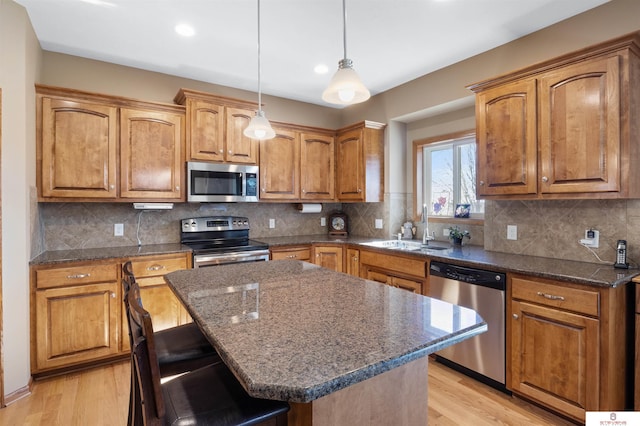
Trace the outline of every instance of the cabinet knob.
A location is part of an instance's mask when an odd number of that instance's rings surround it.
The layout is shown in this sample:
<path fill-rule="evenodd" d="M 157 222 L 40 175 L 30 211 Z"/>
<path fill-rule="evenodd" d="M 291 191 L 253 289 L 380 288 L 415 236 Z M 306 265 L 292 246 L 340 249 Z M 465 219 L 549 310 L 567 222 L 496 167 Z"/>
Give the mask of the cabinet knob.
<path fill-rule="evenodd" d="M 302 193 L 306 193 L 307 192 L 303 189 L 302 188 Z"/>
<path fill-rule="evenodd" d="M 176 186 L 175 189 L 176 191 L 180 191 L 180 186 Z"/>
<path fill-rule="evenodd" d="M 261 188 L 261 192 L 265 192 L 265 188 L 263 188 L 265 187 Z"/>
<path fill-rule="evenodd" d="M 219 149 L 219 153 L 223 153 L 223 149 Z"/>
<path fill-rule="evenodd" d="M 111 189 L 115 189 L 115 185 L 114 184 L 110 184 L 112 185 L 109 185 L 110 190 Z"/>
<path fill-rule="evenodd" d="M 358 193 L 361 193 L 362 191 L 361 187 L 360 189 L 359 187 L 357 190 Z"/>
<path fill-rule="evenodd" d="M 519 320 L 519 318 L 518 314 L 512 314 L 513 318 L 517 320 L 518 318 Z"/>
<path fill-rule="evenodd" d="M 232 150 L 228 150 L 228 154 L 232 154 L 233 153 Z"/>
<path fill-rule="evenodd" d="M 359 260 L 357 256 L 355 257 L 354 257 L 351 259 L 355 262 L 357 262 Z"/>
<path fill-rule="evenodd" d="M 484 186 L 485 184 L 485 182 L 481 180 L 480 183 L 479 181 L 480 186 Z"/>
<path fill-rule="evenodd" d="M 116 296 L 115 292 L 111 292 L 110 294 L 111 298 L 116 298 Z"/>
<path fill-rule="evenodd" d="M 543 176 L 542 178 L 542 182 L 546 183 L 546 182 L 550 181 L 549 180 L 547 176 Z"/>

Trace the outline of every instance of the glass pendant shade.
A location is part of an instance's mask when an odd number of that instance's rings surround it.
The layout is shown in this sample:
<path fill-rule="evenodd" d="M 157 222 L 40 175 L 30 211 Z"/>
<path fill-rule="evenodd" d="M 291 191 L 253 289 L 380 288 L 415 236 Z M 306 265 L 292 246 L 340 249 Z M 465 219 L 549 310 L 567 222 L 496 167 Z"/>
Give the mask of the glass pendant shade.
<path fill-rule="evenodd" d="M 358 75 L 352 66 L 352 61 L 348 59 L 344 59 L 339 62 L 339 69 L 334 75 L 329 85 L 322 95 L 322 99 L 327 102 L 335 104 L 348 105 L 363 102 L 370 98 L 370 93 L 361 81 Z"/>
<path fill-rule="evenodd" d="M 275 132 L 272 128 L 263 111 L 260 108 L 256 113 L 256 114 L 251 120 L 248 126 L 244 129 L 243 134 L 248 137 L 254 139 L 262 140 L 271 139 L 275 137 Z"/>

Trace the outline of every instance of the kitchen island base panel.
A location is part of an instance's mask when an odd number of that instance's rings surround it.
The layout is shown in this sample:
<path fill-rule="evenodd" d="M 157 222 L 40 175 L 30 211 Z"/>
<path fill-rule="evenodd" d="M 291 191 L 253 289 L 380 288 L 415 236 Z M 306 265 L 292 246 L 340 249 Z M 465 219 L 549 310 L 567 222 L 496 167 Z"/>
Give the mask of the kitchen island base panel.
<path fill-rule="evenodd" d="M 376 376 L 330 394 L 308 403 L 290 403 L 291 408 L 288 414 L 288 426 L 332 426 L 365 424 L 370 425 L 427 425 L 428 409 L 427 403 L 428 383 L 428 357 L 425 356 Z"/>

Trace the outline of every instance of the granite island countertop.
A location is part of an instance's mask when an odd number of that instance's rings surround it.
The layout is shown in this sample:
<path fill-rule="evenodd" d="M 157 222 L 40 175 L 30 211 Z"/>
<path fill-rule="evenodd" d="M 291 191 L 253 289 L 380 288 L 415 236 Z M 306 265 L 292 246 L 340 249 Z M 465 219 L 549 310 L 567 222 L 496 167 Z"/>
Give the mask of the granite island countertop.
<path fill-rule="evenodd" d="M 417 359 L 485 331 L 487 326 L 483 319 L 472 310 L 382 284 L 335 272 L 309 263 L 292 260 L 267 261 L 179 271 L 168 274 L 165 279 L 248 392 L 255 397 L 301 402 L 309 402 Z"/>

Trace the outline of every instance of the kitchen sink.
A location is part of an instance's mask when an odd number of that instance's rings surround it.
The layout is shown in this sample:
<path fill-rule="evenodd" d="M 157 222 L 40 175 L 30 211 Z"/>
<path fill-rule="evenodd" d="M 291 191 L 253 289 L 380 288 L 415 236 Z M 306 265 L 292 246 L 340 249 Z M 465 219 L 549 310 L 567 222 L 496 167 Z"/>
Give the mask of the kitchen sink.
<path fill-rule="evenodd" d="M 421 242 L 415 241 L 389 240 L 382 240 L 380 241 L 373 241 L 362 243 L 364 245 L 374 247 L 394 249 L 408 251 L 412 251 L 445 250 L 451 247 L 445 246 L 439 246 L 431 245 L 423 246 Z"/>

